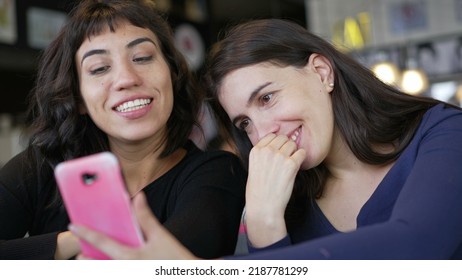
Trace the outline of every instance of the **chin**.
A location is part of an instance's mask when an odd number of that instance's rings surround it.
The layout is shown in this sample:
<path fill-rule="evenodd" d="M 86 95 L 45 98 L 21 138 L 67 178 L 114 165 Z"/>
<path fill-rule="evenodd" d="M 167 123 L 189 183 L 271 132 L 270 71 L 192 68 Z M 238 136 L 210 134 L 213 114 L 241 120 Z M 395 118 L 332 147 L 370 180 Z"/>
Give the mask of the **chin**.
<path fill-rule="evenodd" d="M 308 170 L 313 168 L 319 165 L 322 162 L 314 162 L 307 158 L 307 159 L 304 160 L 301 165 L 300 170 Z"/>
<path fill-rule="evenodd" d="M 310 164 L 306 162 L 303 162 L 300 168 L 301 171 L 305 171 L 310 169 L 314 167 Z"/>

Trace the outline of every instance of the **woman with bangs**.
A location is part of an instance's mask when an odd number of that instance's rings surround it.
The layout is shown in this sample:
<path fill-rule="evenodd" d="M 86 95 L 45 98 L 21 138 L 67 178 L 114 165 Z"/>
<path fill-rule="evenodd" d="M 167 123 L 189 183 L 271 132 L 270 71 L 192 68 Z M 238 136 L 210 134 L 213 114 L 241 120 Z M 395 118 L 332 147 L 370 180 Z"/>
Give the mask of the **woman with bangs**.
<path fill-rule="evenodd" d="M 189 137 L 194 127 L 199 127 L 198 113 L 203 101 L 201 92 L 183 57 L 175 47 L 171 29 L 151 1 L 115 0 L 86 0 L 80 2 L 73 10 L 68 21 L 54 41 L 46 48 L 41 57 L 36 84 L 31 96 L 28 114 L 30 139 L 27 149 L 9 161 L 0 171 L 0 259 L 67 259 L 75 257 L 80 251 L 78 239 L 68 229 L 69 219 L 57 188 L 53 173 L 54 167 L 60 162 L 104 151 L 111 151 L 119 160 L 130 197 L 142 192 L 147 197 L 150 209 L 172 234 L 197 255 L 208 259 L 234 253 L 244 200 L 245 172 L 238 157 L 228 152 L 200 150 Z"/>

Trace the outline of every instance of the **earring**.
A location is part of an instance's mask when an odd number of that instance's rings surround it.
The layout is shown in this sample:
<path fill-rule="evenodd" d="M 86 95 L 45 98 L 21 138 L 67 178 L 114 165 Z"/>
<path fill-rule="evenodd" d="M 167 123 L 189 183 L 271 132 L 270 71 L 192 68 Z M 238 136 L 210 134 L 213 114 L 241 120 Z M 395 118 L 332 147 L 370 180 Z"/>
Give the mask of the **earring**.
<path fill-rule="evenodd" d="M 334 87 L 334 83 L 329 83 L 328 87 L 329 86 L 330 87 Z"/>

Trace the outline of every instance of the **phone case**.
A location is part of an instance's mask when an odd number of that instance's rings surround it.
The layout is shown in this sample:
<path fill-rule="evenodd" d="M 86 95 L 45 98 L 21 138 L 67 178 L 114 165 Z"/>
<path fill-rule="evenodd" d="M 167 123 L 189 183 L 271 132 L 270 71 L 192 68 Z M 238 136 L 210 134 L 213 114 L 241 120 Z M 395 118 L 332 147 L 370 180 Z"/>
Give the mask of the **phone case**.
<path fill-rule="evenodd" d="M 131 209 L 130 199 L 126 188 L 117 158 L 111 152 L 104 152 L 63 162 L 57 165 L 55 169 L 55 177 L 71 222 L 75 224 L 80 224 L 101 232 L 126 245 L 133 246 L 140 246 L 142 242 L 141 232 Z M 93 247 L 86 242 L 82 240 L 80 240 L 82 253 L 86 256 L 97 259 L 110 259 L 107 255 Z"/>

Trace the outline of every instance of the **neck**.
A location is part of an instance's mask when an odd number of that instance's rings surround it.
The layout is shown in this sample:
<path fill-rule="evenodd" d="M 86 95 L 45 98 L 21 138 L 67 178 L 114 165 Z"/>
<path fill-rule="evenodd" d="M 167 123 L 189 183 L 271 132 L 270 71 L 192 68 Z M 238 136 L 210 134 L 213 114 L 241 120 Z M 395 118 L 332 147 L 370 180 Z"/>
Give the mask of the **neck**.
<path fill-rule="evenodd" d="M 378 165 L 366 163 L 358 159 L 341 136 L 337 133 L 330 152 L 326 158 L 324 163 L 332 178 L 336 178 L 341 179 L 350 176 L 354 177 L 362 174 L 375 173 L 375 171 L 380 170 L 389 165 L 389 164 Z M 373 148 L 378 152 L 389 153 L 394 150 L 393 144 L 387 145 L 377 145 Z"/>
<path fill-rule="evenodd" d="M 179 163 L 186 153 L 185 149 L 179 149 L 170 155 L 166 157 L 161 158 L 160 155 L 164 149 L 165 144 L 156 145 L 152 144 L 144 146 L 128 146 L 112 145 L 111 150 L 117 157 L 120 163 L 121 167 L 129 194 L 133 196 L 149 184 L 157 179 L 174 167 L 175 165 Z"/>
<path fill-rule="evenodd" d="M 334 139 L 331 150 L 326 158 L 324 162 L 325 165 L 332 177 L 339 178 L 343 177 L 343 174 L 348 173 L 354 172 L 357 170 L 361 169 L 364 164 L 355 156 L 338 132 L 334 135 Z"/>

